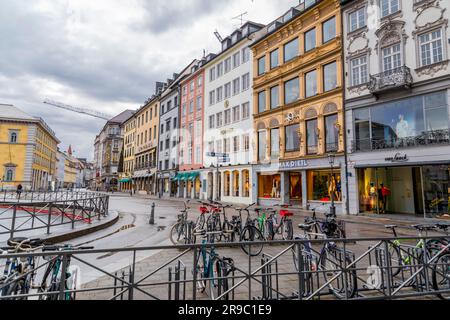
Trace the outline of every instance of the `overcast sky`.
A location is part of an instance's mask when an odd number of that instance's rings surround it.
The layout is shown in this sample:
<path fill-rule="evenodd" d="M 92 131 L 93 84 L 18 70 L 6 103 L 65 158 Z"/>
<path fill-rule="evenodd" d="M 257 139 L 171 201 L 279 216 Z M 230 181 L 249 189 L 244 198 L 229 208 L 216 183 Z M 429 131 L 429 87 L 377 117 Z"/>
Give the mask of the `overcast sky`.
<path fill-rule="evenodd" d="M 244 12 L 248 12 L 244 19 L 267 24 L 292 7 L 298 4 L 298 0 L 74 0 L 0 0 L 0 103 L 13 104 L 32 115 L 43 117 L 54 130 L 62 142 L 60 148 L 65 151 L 71 143 L 76 156 L 93 159 L 93 139 L 105 123 L 101 120 L 44 105 L 42 101 L 47 98 L 80 107 L 86 107 L 115 115 L 126 109 L 138 109 L 153 92 L 155 81 L 165 81 L 175 72 L 179 72 L 191 61 L 202 56 L 204 48 L 208 53 L 219 51 L 220 45 L 213 33 L 216 29 L 225 37 L 241 24 L 232 18 Z"/>

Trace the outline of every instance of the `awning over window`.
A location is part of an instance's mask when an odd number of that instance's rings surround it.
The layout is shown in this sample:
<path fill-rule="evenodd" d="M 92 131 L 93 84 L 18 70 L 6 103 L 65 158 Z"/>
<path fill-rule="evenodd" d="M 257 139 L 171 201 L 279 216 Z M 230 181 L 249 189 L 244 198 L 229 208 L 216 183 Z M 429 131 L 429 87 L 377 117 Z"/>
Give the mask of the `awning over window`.
<path fill-rule="evenodd" d="M 125 178 L 118 181 L 121 183 L 126 183 L 131 182 L 131 179 L 129 178 Z"/>
<path fill-rule="evenodd" d="M 199 172 L 194 172 L 186 174 L 188 175 L 187 180 L 191 181 L 195 181 L 197 178 L 198 176 L 199 178 L 200 174 Z"/>

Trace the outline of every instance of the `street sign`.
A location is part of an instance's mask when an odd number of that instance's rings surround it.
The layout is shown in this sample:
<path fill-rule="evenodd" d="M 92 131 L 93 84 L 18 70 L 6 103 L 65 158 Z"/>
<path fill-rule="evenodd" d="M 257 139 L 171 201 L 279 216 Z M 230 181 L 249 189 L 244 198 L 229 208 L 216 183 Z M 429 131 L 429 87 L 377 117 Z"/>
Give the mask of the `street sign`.
<path fill-rule="evenodd" d="M 229 157 L 218 157 L 218 162 L 221 163 L 226 163 L 231 162 Z"/>
<path fill-rule="evenodd" d="M 220 153 L 210 152 L 206 154 L 208 155 L 206 156 L 210 157 L 225 158 L 229 158 L 229 154 L 224 153 Z"/>

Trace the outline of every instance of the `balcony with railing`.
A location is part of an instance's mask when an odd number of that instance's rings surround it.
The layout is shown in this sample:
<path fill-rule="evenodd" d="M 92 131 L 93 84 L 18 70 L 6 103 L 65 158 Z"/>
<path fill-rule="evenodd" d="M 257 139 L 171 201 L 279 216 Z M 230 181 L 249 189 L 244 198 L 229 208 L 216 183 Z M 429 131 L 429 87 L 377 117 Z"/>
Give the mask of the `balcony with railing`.
<path fill-rule="evenodd" d="M 377 138 L 356 140 L 352 141 L 352 153 L 379 150 L 399 149 L 408 148 L 418 147 L 422 146 L 443 145 L 450 145 L 450 129 L 444 130 L 439 130 L 424 132 L 419 135 L 411 137 L 401 138 L 383 139 Z"/>
<path fill-rule="evenodd" d="M 372 94 L 378 94 L 387 91 L 401 88 L 408 89 L 412 86 L 413 80 L 410 69 L 406 65 L 398 68 L 383 72 L 379 74 L 373 75 L 370 76 L 370 82 L 368 88 Z"/>

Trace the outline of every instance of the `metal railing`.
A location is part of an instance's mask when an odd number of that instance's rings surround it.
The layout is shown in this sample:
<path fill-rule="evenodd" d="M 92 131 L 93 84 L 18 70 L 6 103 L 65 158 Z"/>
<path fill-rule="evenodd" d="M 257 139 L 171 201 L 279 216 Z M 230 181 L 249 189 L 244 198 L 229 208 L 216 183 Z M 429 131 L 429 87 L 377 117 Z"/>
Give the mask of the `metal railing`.
<path fill-rule="evenodd" d="M 371 93 L 379 93 L 384 91 L 402 87 L 406 88 L 410 88 L 413 82 L 413 79 L 411 73 L 410 68 L 406 66 L 401 67 L 390 70 L 374 75 L 370 75 L 370 82 L 368 87 Z"/>
<path fill-rule="evenodd" d="M 356 140 L 352 141 L 352 153 L 356 152 L 360 152 L 378 150 L 400 149 L 431 145 L 450 145 L 450 129 L 445 130 L 439 130 L 424 132 L 416 136 L 409 137 L 403 138 L 392 137 L 391 139 L 383 139 L 377 138 Z"/>
<path fill-rule="evenodd" d="M 24 191 L 19 194 L 15 191 L 11 190 L 0 190 L 0 202 L 26 202 L 30 203 L 37 202 L 65 201 L 72 200 L 83 200 L 95 197 L 99 197 L 104 196 L 104 193 L 83 191 L 61 190 L 53 192 L 47 191 Z"/>
<path fill-rule="evenodd" d="M 268 243 L 240 243 L 167 246 L 79 251 L 64 251 L 28 254 L 9 254 L 0 256 L 0 260 L 31 257 L 37 262 L 27 275 L 19 275 L 9 282 L 0 282 L 0 300 L 24 298 L 32 299 L 54 297 L 63 300 L 70 296 L 77 299 L 114 300 L 118 299 L 183 300 L 246 300 L 329 300 L 333 299 L 350 300 L 368 300 L 418 298 L 429 297 L 437 300 L 439 295 L 450 297 L 450 278 L 449 265 L 450 245 L 447 238 L 432 238 L 441 245 L 431 250 L 421 249 L 418 244 L 422 239 L 427 243 L 431 238 L 408 238 L 392 239 L 368 238 L 339 240 L 313 240 L 275 241 Z M 41 287 L 42 274 L 56 260 L 60 262 L 61 282 L 66 286 L 59 285 L 42 292 L 31 290 L 25 294 L 9 295 L 1 294 L 5 289 L 32 273 L 34 282 L 31 287 Z M 81 271 L 81 275 L 94 271 L 101 274 L 95 280 L 81 285 L 67 284 L 71 268 L 75 263 Z M 122 270 L 110 271 L 103 260 L 105 256 L 120 254 L 128 263 Z M 246 256 L 239 246 L 259 246 L 265 244 L 265 252 L 259 257 Z M 211 252 L 217 252 L 213 259 L 215 272 L 203 272 L 203 265 L 209 266 L 208 257 Z"/>
<path fill-rule="evenodd" d="M 0 236 L 7 235 L 11 238 L 21 236 L 21 234 L 35 230 L 43 229 L 49 235 L 57 226 L 70 225 L 72 230 L 79 224 L 90 224 L 95 220 L 100 220 L 108 215 L 109 205 L 109 196 L 104 194 L 84 192 L 63 192 L 47 193 L 25 192 L 19 197 L 14 193 L 12 201 L 9 201 L 8 194 L 3 194 L 4 202 L 0 202 Z"/>

